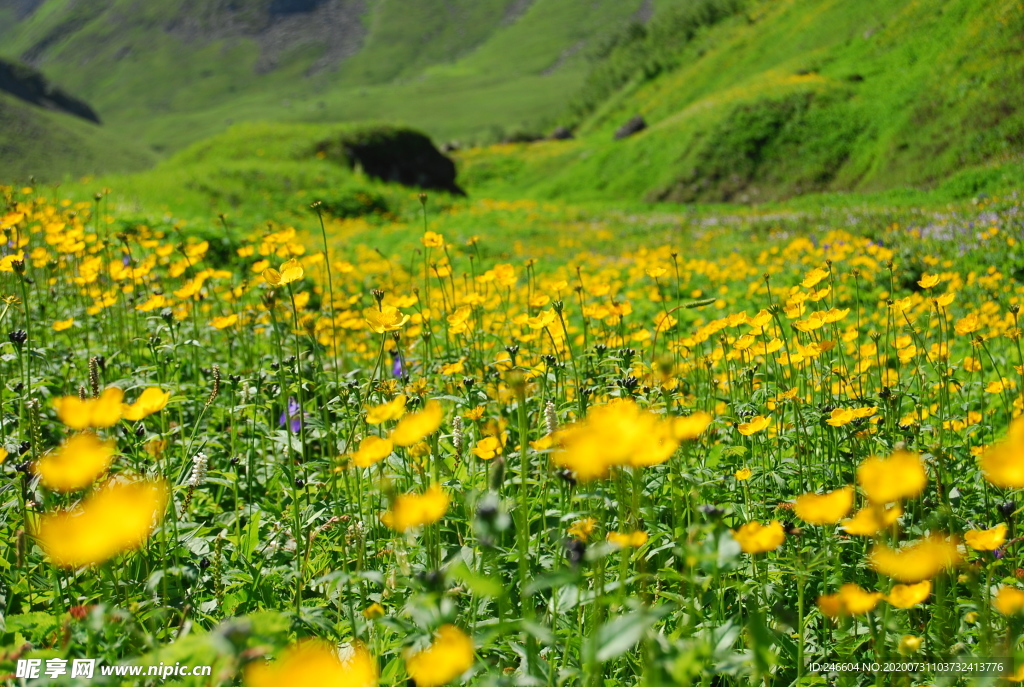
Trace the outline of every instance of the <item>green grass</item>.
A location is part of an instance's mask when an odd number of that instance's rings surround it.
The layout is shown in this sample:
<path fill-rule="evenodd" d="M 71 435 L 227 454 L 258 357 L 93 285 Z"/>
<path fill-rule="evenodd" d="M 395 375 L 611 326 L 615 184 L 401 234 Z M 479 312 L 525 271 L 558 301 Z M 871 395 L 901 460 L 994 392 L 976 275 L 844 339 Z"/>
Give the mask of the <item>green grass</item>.
<path fill-rule="evenodd" d="M 155 157 L 147 150 L 134 147 L 127 141 L 110 130 L 70 115 L 53 112 L 31 105 L 6 94 L 0 94 L 0 159 L 2 163 L 0 177 L 6 180 L 27 182 L 30 175 L 45 182 L 57 182 L 80 176 L 113 171 L 127 171 L 143 169 L 153 164 Z"/>
<path fill-rule="evenodd" d="M 581 142 L 466 155 L 467 182 L 490 192 L 527 193 L 544 198 L 621 198 L 686 201 L 700 200 L 754 202 L 818 191 L 875 191 L 906 186 L 929 188 L 965 168 L 998 164 L 1017 165 L 1024 141 L 1024 76 L 1017 67 L 1020 49 L 1016 38 L 1024 26 L 1016 2 L 903 2 L 815 0 L 811 2 L 750 2 L 743 14 L 699 33 L 681 48 L 678 67 L 646 80 L 639 75 L 580 125 Z M 651 128 L 624 141 L 611 141 L 613 130 L 634 114 L 642 114 Z"/>

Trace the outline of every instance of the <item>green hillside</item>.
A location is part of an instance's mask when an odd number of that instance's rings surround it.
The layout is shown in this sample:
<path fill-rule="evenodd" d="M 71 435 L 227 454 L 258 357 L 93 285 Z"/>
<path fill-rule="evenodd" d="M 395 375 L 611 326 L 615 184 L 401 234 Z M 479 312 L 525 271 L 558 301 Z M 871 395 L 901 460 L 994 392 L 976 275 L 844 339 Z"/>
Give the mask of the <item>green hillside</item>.
<path fill-rule="evenodd" d="M 462 156 L 465 183 L 476 190 L 578 199 L 614 197 L 653 200 L 758 201 L 814 191 L 876 190 L 907 185 L 929 187 L 963 169 L 1015 166 L 1024 147 L 1024 71 L 1021 67 L 1024 15 L 1017 0 L 973 0 L 776 0 L 745 3 L 744 11 L 699 30 L 678 46 L 668 69 L 656 63 L 658 32 L 641 32 L 612 49 L 597 72 L 622 64 L 630 78 L 578 120 L 579 140 L 471 151 Z M 644 116 L 649 128 L 625 140 L 612 141 L 615 128 L 636 114 Z"/>
<path fill-rule="evenodd" d="M 144 169 L 152 165 L 155 160 L 153 155 L 119 136 L 109 128 L 96 125 L 74 116 L 50 111 L 28 104 L 4 93 L 0 93 L 0 180 L 26 182 L 32 176 L 41 181 L 58 182 L 66 178 L 114 171 L 125 172 Z"/>
<path fill-rule="evenodd" d="M 0 0 L 0 16 L 15 17 L 15 5 L 22 8 L 21 20 L 0 22 L 0 52 L 38 66 L 57 82 L 70 85 L 96 108 L 105 122 L 161 151 L 171 151 L 228 127 L 232 122 L 251 120 L 322 122 L 380 119 L 410 124 L 442 139 L 474 140 L 525 127 L 547 126 L 564 112 L 566 96 L 579 88 L 588 74 L 587 47 L 596 45 L 619 26 L 646 15 L 644 0 L 601 0 L 585 3 L 569 0 L 385 0 L 319 2 L 315 0 L 253 0 L 231 3 L 217 0 L 159 3 L 46 0 L 27 13 L 25 0 Z M 688 0 L 662 0 L 667 5 Z"/>

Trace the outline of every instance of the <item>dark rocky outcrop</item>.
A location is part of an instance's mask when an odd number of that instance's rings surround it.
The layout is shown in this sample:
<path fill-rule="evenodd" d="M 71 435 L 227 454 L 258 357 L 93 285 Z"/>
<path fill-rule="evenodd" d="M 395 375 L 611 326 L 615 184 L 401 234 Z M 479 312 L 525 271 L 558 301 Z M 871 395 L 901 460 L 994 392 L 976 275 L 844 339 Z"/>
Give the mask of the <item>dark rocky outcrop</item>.
<path fill-rule="evenodd" d="M 359 167 L 368 175 L 379 180 L 429 190 L 440 190 L 459 195 L 466 194 L 456 183 L 456 167 L 454 162 L 439 151 L 427 136 L 415 130 L 400 127 L 382 126 L 355 131 L 333 140 L 323 141 L 317 145 L 317 153 L 321 156 L 354 167 Z"/>
<path fill-rule="evenodd" d="M 647 124 L 642 116 L 638 115 L 630 119 L 617 130 L 614 135 L 614 139 L 618 140 L 626 138 L 647 128 Z"/>
<path fill-rule="evenodd" d="M 568 128 L 564 126 L 558 126 L 548 137 L 549 140 L 570 140 L 574 138 L 572 131 Z"/>
<path fill-rule="evenodd" d="M 18 63 L 0 60 L 0 91 L 4 91 L 22 100 L 32 104 L 68 114 L 99 124 L 100 119 L 97 113 L 85 102 L 52 85 L 43 74 L 34 69 Z"/>

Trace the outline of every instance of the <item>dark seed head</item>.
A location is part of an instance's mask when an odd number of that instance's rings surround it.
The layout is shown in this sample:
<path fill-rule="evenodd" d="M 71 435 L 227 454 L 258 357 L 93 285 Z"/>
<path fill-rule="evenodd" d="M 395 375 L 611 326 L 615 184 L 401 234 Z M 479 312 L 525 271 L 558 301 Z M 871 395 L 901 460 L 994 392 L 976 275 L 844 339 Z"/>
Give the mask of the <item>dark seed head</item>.
<path fill-rule="evenodd" d="M 586 551 L 586 547 L 585 543 L 575 538 L 571 538 L 566 540 L 564 544 L 566 552 L 566 557 L 570 564 L 574 567 L 578 566 L 583 559 Z"/>

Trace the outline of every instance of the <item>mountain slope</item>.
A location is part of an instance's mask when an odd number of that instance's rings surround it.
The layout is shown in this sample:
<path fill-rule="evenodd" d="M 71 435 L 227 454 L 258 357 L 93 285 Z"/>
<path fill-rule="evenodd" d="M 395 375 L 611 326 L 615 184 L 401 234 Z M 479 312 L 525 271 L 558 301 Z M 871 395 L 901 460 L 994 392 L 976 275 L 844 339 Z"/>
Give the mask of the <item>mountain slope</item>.
<path fill-rule="evenodd" d="M 757 201 L 822 190 L 874 190 L 903 185 L 930 186 L 964 168 L 1017 161 L 1024 152 L 1024 16 L 1017 0 L 857 0 L 750 0 L 741 13 L 702 30 L 677 48 L 676 67 L 647 76 L 640 70 L 578 125 L 582 140 L 470 152 L 464 155 L 466 184 L 495 191 L 513 188 L 548 197 L 593 198 L 620 197 L 653 200 Z M 624 140 L 612 141 L 615 128 L 637 113 L 645 118 L 649 128 Z"/>
<path fill-rule="evenodd" d="M 46 110 L 29 104 L 6 93 L 0 92 L 0 182 L 27 182 L 31 176 L 42 182 L 57 182 L 66 178 L 114 171 L 125 172 L 144 169 L 152 165 L 155 160 L 153 155 L 132 145 L 108 129 L 67 114 Z"/>
<path fill-rule="evenodd" d="M 651 0 L 379 0 L 190 0 L 180 3 L 151 3 L 134 0 L 0 0 L 0 17 L 21 17 L 0 25 L 0 51 L 44 69 L 57 82 L 67 84 L 96 107 L 102 119 L 159 150 L 171 150 L 220 131 L 236 121 L 257 119 L 308 122 L 350 121 L 370 118 L 405 122 L 438 137 L 478 138 L 498 131 L 554 121 L 563 110 L 566 96 L 580 86 L 588 71 L 584 50 L 616 27 L 643 15 Z M 666 5 L 689 0 L 659 0 Z"/>

